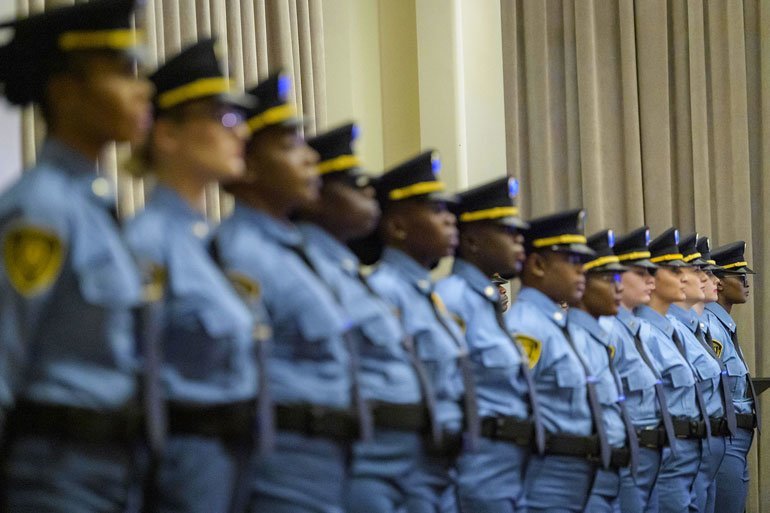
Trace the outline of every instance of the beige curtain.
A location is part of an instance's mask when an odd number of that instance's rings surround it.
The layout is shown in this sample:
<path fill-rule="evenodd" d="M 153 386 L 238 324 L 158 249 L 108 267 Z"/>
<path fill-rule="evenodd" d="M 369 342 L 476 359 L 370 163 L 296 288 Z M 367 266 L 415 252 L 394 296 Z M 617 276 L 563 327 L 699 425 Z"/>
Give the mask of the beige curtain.
<path fill-rule="evenodd" d="M 770 227 L 766 210 L 770 194 L 770 20 L 770 2 L 764 0 L 501 0 L 503 34 L 508 162 L 513 174 L 522 178 L 524 212 L 533 216 L 573 206 L 586 207 L 588 231 L 611 227 L 620 232 L 648 223 L 655 234 L 673 224 L 685 233 L 695 230 L 710 235 L 716 245 L 743 238 L 749 242 L 749 257 L 759 274 L 754 279 L 754 298 L 748 305 L 736 309 L 744 351 L 755 376 L 770 376 L 770 350 L 761 348 L 765 334 L 770 335 L 770 321 L 765 314 L 769 305 L 770 260 L 764 258 Z M 770 434 L 766 433 L 755 443 L 751 459 L 752 478 L 749 505 L 750 512 L 766 511 L 770 502 L 770 454 Z M 770 391 L 763 396 L 764 422 L 770 426 Z"/>
<path fill-rule="evenodd" d="M 136 24 L 147 31 L 148 68 L 152 70 L 186 46 L 203 37 L 217 35 L 230 73 L 239 89 L 250 88 L 274 70 L 282 68 L 292 75 L 296 100 L 299 108 L 310 120 L 306 128 L 309 133 L 314 133 L 317 127 L 325 125 L 326 115 L 321 0 L 147 0 L 145 7 L 138 12 Z M 144 183 L 119 173 L 120 164 L 130 156 L 130 147 L 118 146 L 107 151 L 100 164 L 106 174 L 117 180 L 122 214 L 129 214 L 142 207 L 144 200 Z M 44 125 L 31 108 L 24 113 L 23 128 L 24 159 L 28 166 L 33 162 L 37 147 L 44 136 Z M 18 15 L 25 16 L 55 6 L 73 4 L 75 0 L 16 0 Z M 209 216 L 216 221 L 228 207 L 226 199 L 214 188 L 207 196 Z"/>

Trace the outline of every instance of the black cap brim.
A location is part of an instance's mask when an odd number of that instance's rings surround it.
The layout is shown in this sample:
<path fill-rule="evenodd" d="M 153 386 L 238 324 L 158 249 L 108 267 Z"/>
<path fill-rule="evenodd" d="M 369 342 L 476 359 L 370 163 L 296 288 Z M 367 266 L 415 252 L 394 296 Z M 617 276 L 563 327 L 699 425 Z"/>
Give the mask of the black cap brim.
<path fill-rule="evenodd" d="M 629 260 L 623 261 L 623 265 L 630 267 L 639 267 L 651 270 L 657 269 L 661 266 L 652 262 L 648 259 L 639 259 L 637 260 Z"/>
<path fill-rule="evenodd" d="M 245 111 L 256 107 L 257 103 L 256 98 L 248 94 L 228 93 L 222 93 L 215 96 L 214 99 L 225 105 L 237 107 Z"/>
<path fill-rule="evenodd" d="M 753 275 L 757 273 L 747 266 L 742 267 L 727 269 L 720 268 L 718 272 L 725 275 L 745 275 L 749 274 Z"/>
<path fill-rule="evenodd" d="M 585 244 L 579 243 L 573 243 L 569 244 L 557 245 L 538 249 L 549 249 L 555 252 L 571 253 L 580 255 L 590 257 L 596 256 L 596 252 Z"/>
<path fill-rule="evenodd" d="M 415 196 L 414 199 L 421 199 L 427 201 L 437 202 L 441 202 L 453 204 L 458 204 L 460 200 L 458 196 L 444 191 L 437 191 L 439 192 L 434 192 L 420 196 Z"/>
<path fill-rule="evenodd" d="M 683 268 L 688 267 L 695 267 L 692 264 L 685 262 L 681 259 L 672 260 L 664 261 L 655 264 L 660 268 L 661 267 Z"/>
<path fill-rule="evenodd" d="M 614 262 L 592 268 L 586 271 L 587 273 L 618 272 L 625 272 L 630 271 L 630 267 L 623 265 L 619 263 Z"/>
<path fill-rule="evenodd" d="M 516 228 L 521 230 L 525 230 L 530 227 L 529 223 L 517 217 L 510 216 L 493 220 L 498 224 L 504 225 L 509 227 Z"/>

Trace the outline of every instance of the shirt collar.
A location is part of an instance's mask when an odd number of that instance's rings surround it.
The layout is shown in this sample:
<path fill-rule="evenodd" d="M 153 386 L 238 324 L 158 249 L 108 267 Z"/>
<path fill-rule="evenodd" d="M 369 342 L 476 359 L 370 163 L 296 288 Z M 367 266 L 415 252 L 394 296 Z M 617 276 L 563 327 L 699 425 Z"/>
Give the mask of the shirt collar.
<path fill-rule="evenodd" d="M 579 326 L 584 329 L 595 338 L 600 341 L 605 341 L 607 334 L 601 327 L 596 319 L 588 313 L 578 308 L 569 308 L 567 315 L 570 323 Z"/>
<path fill-rule="evenodd" d="M 531 287 L 522 287 L 516 299 L 530 302 L 543 312 L 551 320 L 560 327 L 565 327 L 567 318 L 566 314 L 560 306 L 540 291 Z"/>
<path fill-rule="evenodd" d="M 661 331 L 665 333 L 667 337 L 671 337 L 673 333 L 673 326 L 669 320 L 650 307 L 645 305 L 637 307 L 634 312 L 636 316 L 647 321 Z"/>
<path fill-rule="evenodd" d="M 699 324 L 699 322 L 697 315 L 693 310 L 687 310 L 672 303 L 667 313 L 689 328 L 694 334 L 697 329 Z"/>
<path fill-rule="evenodd" d="M 393 266 L 422 292 L 426 294 L 432 292 L 432 283 L 429 271 L 422 266 L 414 259 L 402 251 L 389 246 L 383 250 L 382 262 L 387 263 Z"/>
<path fill-rule="evenodd" d="M 233 216 L 247 221 L 256 225 L 265 237 L 270 240 L 273 240 L 285 246 L 296 247 L 302 245 L 302 236 L 295 225 L 281 221 L 260 210 L 249 207 L 240 202 L 236 202 Z"/>
<path fill-rule="evenodd" d="M 211 231 L 211 227 L 207 221 L 203 213 L 196 210 L 181 197 L 178 192 L 167 186 L 158 183 L 154 189 L 148 203 L 172 214 L 170 218 L 180 223 L 194 235 L 198 238 L 204 240 L 208 238 Z"/>
<path fill-rule="evenodd" d="M 335 261 L 339 263 L 340 267 L 347 272 L 353 274 L 357 273 L 359 268 L 359 260 L 349 248 L 331 235 L 330 233 L 319 226 L 308 222 L 303 222 L 297 226 L 308 242 L 318 248 L 326 255 Z"/>
<path fill-rule="evenodd" d="M 90 177 L 96 176 L 97 168 L 96 162 L 92 161 L 71 147 L 54 138 L 46 139 L 38 156 L 38 162 L 42 163 L 51 164 L 75 176 L 87 175 Z"/>
<path fill-rule="evenodd" d="M 714 302 L 706 304 L 705 309 L 715 315 L 720 322 L 731 332 L 735 332 L 736 328 L 736 323 L 728 312 L 717 302 Z"/>
<path fill-rule="evenodd" d="M 499 294 L 498 290 L 484 274 L 474 265 L 460 258 L 455 258 L 453 266 L 453 273 L 461 277 L 478 293 L 490 301 L 495 302 L 499 301 Z"/>
<path fill-rule="evenodd" d="M 624 307 L 620 306 L 617 316 L 618 320 L 630 331 L 632 335 L 636 335 L 640 328 L 640 324 L 639 320 L 635 317 L 631 311 Z"/>

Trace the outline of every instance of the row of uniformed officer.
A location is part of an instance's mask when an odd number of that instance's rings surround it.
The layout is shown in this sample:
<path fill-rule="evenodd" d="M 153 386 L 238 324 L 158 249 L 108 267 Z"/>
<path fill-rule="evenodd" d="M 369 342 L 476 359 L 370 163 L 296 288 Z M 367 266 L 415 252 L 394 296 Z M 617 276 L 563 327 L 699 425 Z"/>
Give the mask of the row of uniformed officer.
<path fill-rule="evenodd" d="M 436 153 L 424 152 L 374 179 L 363 172 L 352 148 L 358 128 L 349 124 L 305 142 L 299 133 L 302 118 L 289 98 L 290 78 L 277 72 L 244 95 L 233 95 L 218 63 L 213 40 L 202 40 L 171 59 L 150 77 L 155 90 L 133 75 L 137 33 L 130 29 L 131 0 L 98 0 L 15 22 L 12 42 L 1 48 L 0 78 L 9 101 L 41 105 L 50 131 L 37 165 L 0 198 L 0 234 L 3 246 L 0 398 L 7 418 L 3 457 L 3 507 L 10 511 L 390 512 L 649 511 L 740 511 L 745 500 L 746 457 L 758 419 L 753 391 L 729 310 L 746 298 L 748 268 L 739 242 L 708 254 L 708 240 L 695 235 L 681 242 L 672 228 L 651 243 L 644 227 L 615 242 L 611 230 L 585 238 L 580 209 L 523 222 L 515 205 L 518 183 L 505 177 L 455 196 L 446 193 Z M 156 182 L 145 209 L 122 227 L 115 222 L 110 183 L 95 175 L 95 160 L 108 141 L 136 141 L 150 129 L 138 163 Z M 206 186 L 220 182 L 237 199 L 234 213 L 215 229 L 203 216 Z M 521 277 L 522 289 L 507 313 L 493 276 Z M 434 285 L 429 272 L 444 256 L 456 256 L 451 276 Z M 360 262 L 378 264 L 370 276 L 361 274 Z"/>

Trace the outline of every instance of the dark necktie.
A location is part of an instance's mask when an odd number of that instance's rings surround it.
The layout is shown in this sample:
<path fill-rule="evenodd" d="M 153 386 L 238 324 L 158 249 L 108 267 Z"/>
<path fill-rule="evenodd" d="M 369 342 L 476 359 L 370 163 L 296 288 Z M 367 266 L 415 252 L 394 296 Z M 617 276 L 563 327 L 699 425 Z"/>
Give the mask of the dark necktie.
<path fill-rule="evenodd" d="M 140 391 L 142 402 L 145 432 L 149 448 L 156 457 L 160 457 L 165 449 L 168 430 L 168 414 L 161 384 L 162 348 L 161 350 L 164 311 L 163 298 L 165 291 L 165 278 L 159 268 L 142 269 L 137 261 L 137 265 L 142 273 L 142 289 L 143 295 L 141 304 L 133 309 L 133 315 L 138 352 L 142 358 L 142 368 L 140 378 Z M 105 206 L 120 235 L 121 221 L 114 198 L 97 198 Z M 126 250 L 133 256 L 128 245 L 124 243 Z M 120 240 L 124 241 L 121 235 Z"/>
<path fill-rule="evenodd" d="M 528 397 L 533 419 L 535 438 L 535 445 L 539 454 L 543 455 L 545 448 L 545 430 L 543 425 L 534 382 L 529 366 L 528 359 L 524 357 L 523 352 L 514 338 L 507 330 L 503 314 L 502 306 L 499 301 L 494 301 L 494 306 L 496 318 L 499 325 L 502 330 L 509 338 L 522 360 L 521 367 L 521 372 L 526 381 L 528 389 Z"/>
<path fill-rule="evenodd" d="M 436 416 L 436 402 L 435 395 L 426 370 L 418 356 L 413 336 L 406 334 L 403 342 L 403 346 L 407 353 L 417 376 L 421 394 L 427 413 L 430 433 L 433 441 L 437 444 L 441 444 L 442 432 Z M 373 290 L 364 276 L 357 270 L 356 275 L 364 287 L 372 296 L 379 297 L 377 293 Z"/>
<path fill-rule="evenodd" d="M 272 336 L 271 329 L 267 321 L 267 314 L 264 310 L 264 306 L 259 303 L 259 299 L 250 296 L 238 287 L 237 283 L 233 283 L 234 288 L 249 308 L 253 315 L 255 324 L 252 338 L 256 347 L 256 359 L 258 374 L 258 389 L 256 401 L 256 427 L 258 435 L 257 443 L 260 454 L 267 454 L 274 448 L 275 440 L 275 428 L 274 411 L 270 391 L 270 386 L 268 376 L 268 360 L 269 346 Z M 218 239 L 214 238 L 209 242 L 209 252 L 212 259 L 219 268 L 226 272 L 219 248 Z"/>
<path fill-rule="evenodd" d="M 594 425 L 599 440 L 600 458 L 601 462 L 604 468 L 610 468 L 611 452 L 605 426 L 603 420 L 603 416 L 601 406 L 596 388 L 597 378 L 595 377 L 577 349 L 566 325 L 562 329 L 564 336 L 584 370 L 586 377 L 586 385 L 589 404 Z"/>
<path fill-rule="evenodd" d="M 428 294 L 427 298 L 430 303 L 436 318 L 456 345 L 460 352 L 457 360 L 461 372 L 463 383 L 463 405 L 467 436 L 468 448 L 471 450 L 475 449 L 480 435 L 480 424 L 477 407 L 477 398 L 475 380 L 467 349 L 463 341 L 458 338 L 452 330 L 439 307 L 440 299 L 435 292 Z"/>
<path fill-rule="evenodd" d="M 677 348 L 687 363 L 690 368 L 695 380 L 695 387 L 694 387 L 697 405 L 704 423 L 707 437 L 712 437 L 710 421 L 702 389 L 702 383 L 699 379 L 697 374 L 687 358 L 686 351 L 683 343 L 675 328 L 672 333 L 672 338 Z"/>
<path fill-rule="evenodd" d="M 738 341 L 737 334 L 737 327 L 736 330 L 731 333 L 731 339 L 741 360 L 748 371 L 746 378 L 748 381 L 749 389 L 756 419 L 756 424 L 758 432 L 761 432 L 761 421 L 759 401 L 756 392 L 751 376 L 748 365 L 747 365 L 741 348 Z"/>
<path fill-rule="evenodd" d="M 160 347 L 163 322 L 163 306 L 160 299 L 150 299 L 134 310 L 134 314 L 139 350 L 143 360 L 143 367 L 141 375 L 141 389 L 144 414 L 145 428 L 149 446 L 156 455 L 162 454 L 166 443 L 168 424 L 168 416 L 160 382 L 162 356 Z"/>
<path fill-rule="evenodd" d="M 667 401 L 663 387 L 661 376 L 652 363 L 637 330 L 634 336 L 634 342 L 637 350 L 646 364 L 655 376 L 657 380 L 655 384 L 655 388 L 656 394 L 664 428 L 672 454 L 676 457 L 675 442 L 675 432 L 671 415 L 667 405 Z"/>
<path fill-rule="evenodd" d="M 695 333 L 696 337 L 704 348 L 709 354 L 720 366 L 720 383 L 722 394 L 723 409 L 730 436 L 737 434 L 737 422 L 733 403 L 732 394 L 729 387 L 728 376 L 726 367 L 724 363 L 715 353 L 710 343 L 711 337 L 710 332 L 704 333 L 698 324 Z"/>
<path fill-rule="evenodd" d="M 620 377 L 615 368 L 612 354 L 608 346 L 606 347 L 609 364 L 609 368 L 615 382 L 619 394 L 618 403 L 623 421 L 625 426 L 628 441 L 628 445 L 630 457 L 629 462 L 629 467 L 632 475 L 636 476 L 639 458 L 639 447 L 638 440 L 635 428 L 628 413 L 626 401 Z"/>
<path fill-rule="evenodd" d="M 358 346 L 354 337 L 351 331 L 347 330 L 343 335 L 343 339 L 349 356 L 349 368 L 351 380 L 351 401 L 354 406 L 359 426 L 359 433 L 361 440 L 372 440 L 374 430 L 372 413 L 362 396 L 360 391 L 359 372 L 360 367 Z M 309 269 L 330 292 L 335 298 L 342 310 L 342 304 L 336 290 L 332 284 L 327 283 L 310 258 L 302 245 L 301 244 L 286 246 L 296 253 L 303 261 Z"/>

